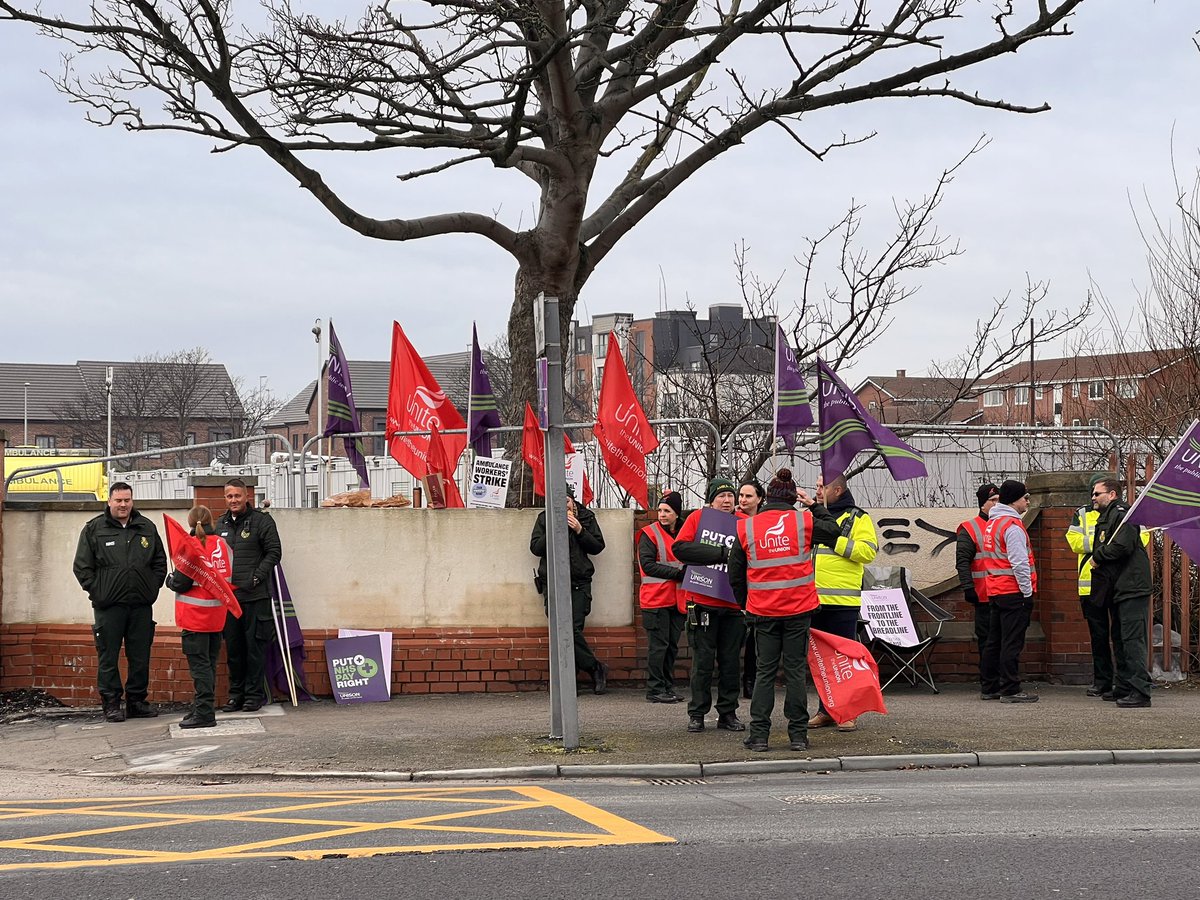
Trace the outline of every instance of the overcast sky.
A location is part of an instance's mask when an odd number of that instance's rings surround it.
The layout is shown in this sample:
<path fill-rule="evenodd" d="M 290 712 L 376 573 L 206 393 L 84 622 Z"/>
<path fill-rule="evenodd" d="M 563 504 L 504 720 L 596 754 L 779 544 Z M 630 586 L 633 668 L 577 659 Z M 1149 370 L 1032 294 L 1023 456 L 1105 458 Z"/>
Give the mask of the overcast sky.
<path fill-rule="evenodd" d="M 919 289 L 885 339 L 863 355 L 851 379 L 907 367 L 911 374 L 957 354 L 992 297 L 1021 290 L 1027 275 L 1050 281 L 1053 306 L 1077 307 L 1093 278 L 1117 305 L 1129 309 L 1147 274 L 1131 208 L 1147 193 L 1163 209 L 1174 200 L 1170 174 L 1172 130 L 1177 164 L 1190 181 L 1200 145 L 1200 53 L 1193 43 L 1200 12 L 1194 0 L 1089 0 L 1073 22 L 1074 37 L 1042 41 L 970 75 L 964 85 L 1030 106 L 1047 100 L 1054 110 L 1035 116 L 1006 114 L 943 101 L 893 101 L 831 112 L 812 124 L 824 133 L 878 131 L 876 139 L 816 162 L 774 128 L 757 133 L 691 182 L 632 232 L 592 277 L 580 302 L 579 318 L 617 310 L 647 317 L 659 309 L 737 300 L 732 249 L 743 240 L 764 279 L 784 274 L 781 313 L 800 289 L 795 257 L 803 239 L 832 224 L 852 199 L 867 205 L 865 233 L 882 236 L 892 220 L 892 198 L 917 198 L 985 132 L 992 144 L 959 173 L 937 218 L 943 231 L 960 239 L 965 254 L 913 282 Z M 391 319 L 398 319 L 421 354 L 465 349 L 474 318 L 485 342 L 505 329 L 515 269 L 511 259 L 481 238 L 448 237 L 404 244 L 370 241 L 342 227 L 261 154 L 248 150 L 213 155 L 206 139 L 98 128 L 83 122 L 83 108 L 65 103 L 39 69 L 56 69 L 58 46 L 24 29 L 0 23 L 0 303 L 5 361 L 62 363 L 81 358 L 124 358 L 200 345 L 250 383 L 265 375 L 276 392 L 289 397 L 316 373 L 313 319 L 333 319 L 350 358 L 387 358 Z M 502 202 L 510 225 L 530 195 L 509 191 L 520 176 L 484 168 L 427 186 L 398 184 L 383 153 L 339 164 L 332 181 L 370 214 L 389 217 Z"/>

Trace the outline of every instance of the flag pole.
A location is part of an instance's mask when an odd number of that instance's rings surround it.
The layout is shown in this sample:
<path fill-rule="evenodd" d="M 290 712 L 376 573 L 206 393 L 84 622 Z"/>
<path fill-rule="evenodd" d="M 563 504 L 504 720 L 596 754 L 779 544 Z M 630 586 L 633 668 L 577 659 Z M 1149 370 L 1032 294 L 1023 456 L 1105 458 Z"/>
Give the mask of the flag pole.
<path fill-rule="evenodd" d="M 285 637 L 286 631 L 286 616 L 283 606 L 283 595 L 278 564 L 272 569 L 276 588 L 275 595 L 271 599 L 271 609 L 278 641 L 280 646 L 281 660 L 293 707 L 298 707 L 298 701 L 296 689 L 294 672 L 291 662 L 290 647 Z M 278 600 L 278 610 L 275 604 Z"/>
<path fill-rule="evenodd" d="M 771 449 L 772 459 L 776 454 L 776 449 L 778 441 L 778 424 L 780 404 L 780 349 L 778 344 L 783 336 L 782 329 L 777 320 L 776 339 L 776 345 L 774 356 L 774 382 L 773 425 Z"/>

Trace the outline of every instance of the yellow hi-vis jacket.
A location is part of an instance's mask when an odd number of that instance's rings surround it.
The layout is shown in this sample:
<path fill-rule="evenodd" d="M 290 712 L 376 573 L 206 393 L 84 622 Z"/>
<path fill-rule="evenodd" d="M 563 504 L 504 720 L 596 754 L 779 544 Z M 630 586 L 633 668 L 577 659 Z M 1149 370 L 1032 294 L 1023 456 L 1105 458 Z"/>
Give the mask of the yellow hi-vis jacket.
<path fill-rule="evenodd" d="M 1090 563 L 1090 555 L 1095 548 L 1095 526 L 1101 514 L 1096 510 L 1086 506 L 1078 508 L 1066 533 L 1066 539 L 1073 552 L 1077 553 L 1078 593 L 1080 597 L 1090 596 L 1091 588 L 1092 567 Z M 1142 545 L 1148 545 L 1150 534 L 1144 527 L 1141 531 Z"/>
<path fill-rule="evenodd" d="M 822 545 L 814 547 L 817 592 L 820 605 L 861 606 L 861 593 L 864 567 L 874 560 L 878 551 L 878 540 L 875 527 L 869 515 L 860 509 L 854 508 L 845 511 L 836 518 L 843 531 L 832 548 Z"/>

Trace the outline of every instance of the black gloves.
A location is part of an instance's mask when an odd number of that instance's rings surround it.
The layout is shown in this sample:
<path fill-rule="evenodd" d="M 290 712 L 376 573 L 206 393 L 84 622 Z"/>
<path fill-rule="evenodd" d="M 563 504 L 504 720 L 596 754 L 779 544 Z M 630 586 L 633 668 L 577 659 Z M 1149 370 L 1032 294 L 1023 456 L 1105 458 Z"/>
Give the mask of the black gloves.
<path fill-rule="evenodd" d="M 170 590 L 176 593 L 185 593 L 195 587 L 195 582 L 189 577 L 177 571 L 172 571 L 167 576 L 165 582 L 165 586 Z"/>
<path fill-rule="evenodd" d="M 976 591 L 972 588 L 968 588 L 964 590 L 964 598 L 970 605 L 979 605 L 979 599 Z"/>

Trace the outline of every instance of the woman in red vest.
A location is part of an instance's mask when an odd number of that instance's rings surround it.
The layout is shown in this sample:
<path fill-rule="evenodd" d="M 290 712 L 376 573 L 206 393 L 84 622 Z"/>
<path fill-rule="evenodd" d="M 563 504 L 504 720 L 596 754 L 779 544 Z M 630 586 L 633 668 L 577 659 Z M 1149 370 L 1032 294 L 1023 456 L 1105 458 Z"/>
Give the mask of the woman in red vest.
<path fill-rule="evenodd" d="M 175 616 L 177 625 L 182 629 L 182 648 L 186 656 L 194 685 L 194 699 L 191 712 L 179 723 L 182 729 L 215 727 L 215 672 L 227 610 L 226 603 L 176 569 L 167 577 L 166 586 L 176 592 Z M 188 525 L 201 547 L 201 563 L 225 581 L 230 581 L 232 574 L 232 555 L 229 546 L 216 532 L 211 510 L 204 506 L 196 506 L 188 513 Z M 240 618 L 241 609 L 228 610 Z"/>
<path fill-rule="evenodd" d="M 642 622 L 648 638 L 647 683 L 647 701 L 655 703 L 674 703 L 683 700 L 673 689 L 673 679 L 679 641 L 686 618 L 686 614 L 678 609 L 678 586 L 684 575 L 684 569 L 673 553 L 673 546 L 682 524 L 682 495 L 670 490 L 662 496 L 658 508 L 658 521 L 643 528 L 639 534 L 637 551 L 642 580 L 639 594 Z"/>

